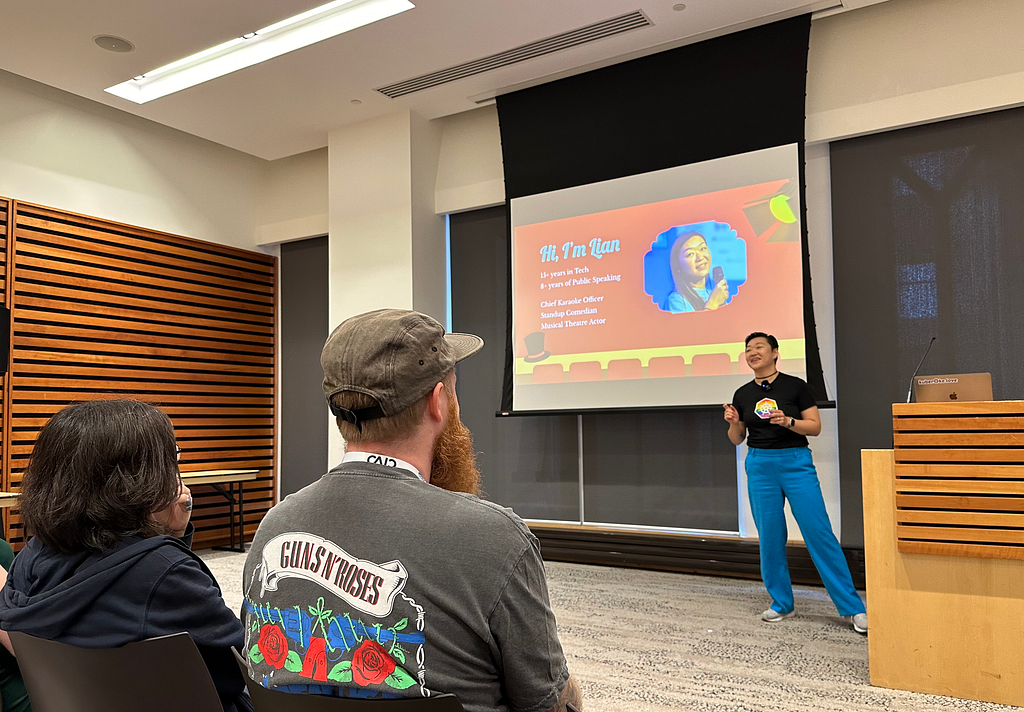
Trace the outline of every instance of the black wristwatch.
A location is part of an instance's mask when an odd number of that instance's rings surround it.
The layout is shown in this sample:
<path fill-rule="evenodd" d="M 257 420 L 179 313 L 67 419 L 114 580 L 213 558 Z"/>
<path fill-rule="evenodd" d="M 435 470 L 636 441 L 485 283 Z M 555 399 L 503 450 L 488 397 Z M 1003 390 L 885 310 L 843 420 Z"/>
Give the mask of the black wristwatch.
<path fill-rule="evenodd" d="M 793 428 L 795 425 L 795 420 L 792 416 L 790 419 L 790 421 L 789 428 Z"/>

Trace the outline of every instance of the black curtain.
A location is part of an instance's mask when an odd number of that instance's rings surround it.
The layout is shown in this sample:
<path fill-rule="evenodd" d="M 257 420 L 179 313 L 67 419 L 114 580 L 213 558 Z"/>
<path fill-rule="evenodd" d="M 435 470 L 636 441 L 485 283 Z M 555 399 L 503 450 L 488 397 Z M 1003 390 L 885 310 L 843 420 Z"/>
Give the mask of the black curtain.
<path fill-rule="evenodd" d="M 1017 109 L 833 143 L 831 151 L 839 436 L 843 501 L 860 501 L 860 449 L 892 447 L 891 403 L 905 400 L 911 376 L 932 335 L 938 338 L 920 373 L 926 374 L 991 372 L 995 399 L 1024 399 L 1024 331 L 1021 327 L 1024 299 L 1024 110 Z M 843 540 L 845 544 L 862 543 L 862 519 L 843 509 Z"/>
<path fill-rule="evenodd" d="M 800 175 L 802 205 L 806 204 L 803 193 L 803 154 L 806 71 L 811 15 L 805 15 L 671 50 L 497 97 L 507 200 L 796 142 L 801 148 Z M 804 314 L 808 381 L 820 401 L 826 400 L 814 325 L 804 218 Z M 511 410 L 511 347 L 509 343 L 501 410 Z"/>
<path fill-rule="evenodd" d="M 667 51 L 497 97 L 507 200 L 786 144 L 803 143 L 805 91 L 810 15 L 805 15 Z"/>

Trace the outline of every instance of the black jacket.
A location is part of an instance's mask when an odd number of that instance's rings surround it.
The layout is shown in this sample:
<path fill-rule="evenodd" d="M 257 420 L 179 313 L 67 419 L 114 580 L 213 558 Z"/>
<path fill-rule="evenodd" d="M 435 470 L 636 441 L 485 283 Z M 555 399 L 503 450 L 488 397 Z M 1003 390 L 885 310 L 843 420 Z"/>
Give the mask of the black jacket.
<path fill-rule="evenodd" d="M 150 538 L 127 537 L 109 552 L 58 553 L 34 537 L 15 559 L 0 595 L 0 628 L 87 648 L 111 648 L 153 637 L 187 631 L 203 656 L 226 711 L 251 709 L 244 692 L 244 682 L 229 648 L 243 646 L 243 630 L 240 621 L 225 605 L 218 584 L 204 562 L 190 550 L 192 525 L 183 540 L 164 535 Z"/>

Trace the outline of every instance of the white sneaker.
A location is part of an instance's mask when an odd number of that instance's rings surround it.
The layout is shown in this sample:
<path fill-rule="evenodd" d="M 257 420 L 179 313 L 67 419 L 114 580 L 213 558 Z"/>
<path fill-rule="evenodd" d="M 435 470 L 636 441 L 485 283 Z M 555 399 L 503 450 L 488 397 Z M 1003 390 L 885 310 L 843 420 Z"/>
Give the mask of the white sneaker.
<path fill-rule="evenodd" d="M 854 630 L 861 634 L 868 634 L 868 619 L 866 613 L 859 613 L 852 616 L 844 617 L 851 622 Z"/>
<path fill-rule="evenodd" d="M 769 608 L 762 613 L 761 617 L 763 621 L 772 623 L 779 622 L 794 615 L 796 610 L 792 610 L 787 613 L 781 613 L 773 608 Z"/>

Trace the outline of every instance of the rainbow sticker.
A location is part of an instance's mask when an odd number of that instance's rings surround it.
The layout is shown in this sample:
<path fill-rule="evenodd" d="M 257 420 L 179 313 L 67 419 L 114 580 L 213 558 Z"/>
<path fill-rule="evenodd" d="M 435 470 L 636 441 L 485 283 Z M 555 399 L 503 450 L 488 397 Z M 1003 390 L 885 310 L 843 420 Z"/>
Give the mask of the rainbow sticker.
<path fill-rule="evenodd" d="M 772 411 L 778 409 L 777 403 L 774 399 L 766 398 L 758 402 L 754 410 L 755 413 L 762 419 L 769 419 Z"/>

